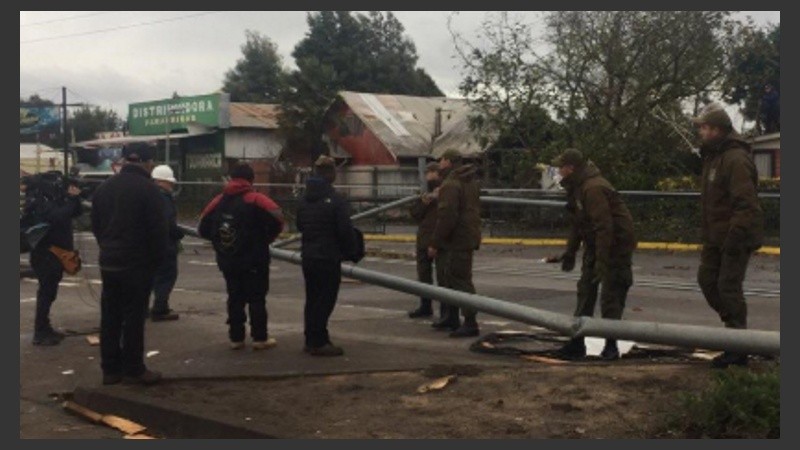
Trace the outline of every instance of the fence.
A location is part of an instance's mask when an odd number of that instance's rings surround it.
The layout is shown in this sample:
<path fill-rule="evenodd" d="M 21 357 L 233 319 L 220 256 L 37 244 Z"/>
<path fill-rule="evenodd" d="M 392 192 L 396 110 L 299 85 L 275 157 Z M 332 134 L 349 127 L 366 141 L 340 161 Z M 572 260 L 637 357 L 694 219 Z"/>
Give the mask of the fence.
<path fill-rule="evenodd" d="M 482 214 L 484 233 L 490 236 L 517 237 L 563 237 L 567 234 L 568 224 L 564 208 L 556 205 L 565 200 L 562 192 L 528 189 L 483 189 L 482 196 L 502 199 L 497 202 L 484 201 Z M 699 192 L 622 191 L 624 199 L 634 218 L 637 237 L 640 241 L 699 242 L 700 211 Z M 419 192 L 419 187 L 405 184 L 383 184 L 378 191 L 370 184 L 336 185 L 337 190 L 349 199 L 354 214 Z M 180 182 L 177 196 L 180 219 L 189 223 L 196 221 L 204 205 L 221 191 L 223 184 L 216 182 Z M 256 189 L 269 195 L 281 206 L 288 219 L 289 232 L 293 232 L 296 207 L 304 191 L 304 186 L 295 184 L 255 184 Z M 407 208 L 399 208 L 376 215 L 359 224 L 364 232 L 383 234 L 390 225 L 392 229 L 414 233 L 414 224 L 407 213 Z M 765 219 L 765 245 L 780 245 L 780 193 L 760 193 Z M 534 199 L 542 202 L 537 205 L 512 204 L 513 199 Z"/>

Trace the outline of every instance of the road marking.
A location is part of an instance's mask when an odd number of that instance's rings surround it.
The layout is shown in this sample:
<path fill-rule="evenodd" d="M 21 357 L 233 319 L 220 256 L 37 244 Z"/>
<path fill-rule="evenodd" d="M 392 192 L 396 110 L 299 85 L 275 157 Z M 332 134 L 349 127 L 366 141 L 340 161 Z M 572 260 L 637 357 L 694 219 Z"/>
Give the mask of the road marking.
<path fill-rule="evenodd" d="M 30 298 L 26 298 L 20 299 L 20 303 L 27 303 L 34 302 L 36 301 L 36 297 L 28 297 Z"/>
<path fill-rule="evenodd" d="M 189 259 L 188 264 L 204 266 L 217 266 L 216 262 L 201 261 L 195 260 L 190 260 Z"/>

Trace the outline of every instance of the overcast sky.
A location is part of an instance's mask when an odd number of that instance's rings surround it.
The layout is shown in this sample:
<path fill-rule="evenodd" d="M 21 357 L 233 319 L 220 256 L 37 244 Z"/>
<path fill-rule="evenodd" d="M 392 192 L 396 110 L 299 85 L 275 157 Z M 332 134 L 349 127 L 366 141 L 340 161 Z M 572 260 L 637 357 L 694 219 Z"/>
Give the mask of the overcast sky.
<path fill-rule="evenodd" d="M 240 47 L 245 40 L 245 30 L 251 29 L 266 35 L 276 43 L 287 67 L 293 66 L 290 52 L 307 31 L 306 12 L 234 12 L 166 11 L 160 12 L 20 11 L 20 96 L 26 98 L 35 92 L 60 104 L 62 86 L 67 86 L 69 102 L 83 102 L 114 109 L 126 119 L 129 103 L 167 98 L 176 91 L 181 95 L 195 95 L 213 92 L 221 87 L 224 75 L 241 56 Z M 455 61 L 452 40 L 447 28 L 447 20 L 451 13 L 443 11 L 401 12 L 394 13 L 404 26 L 408 35 L 416 45 L 420 66 L 428 72 L 447 95 L 456 96 L 460 73 Z M 460 12 L 452 18 L 457 31 L 471 34 L 485 17 L 486 12 Z M 768 12 L 742 12 L 741 16 L 751 16 L 757 24 L 780 23 L 780 11 Z M 538 12 L 522 12 L 523 17 L 538 21 Z"/>

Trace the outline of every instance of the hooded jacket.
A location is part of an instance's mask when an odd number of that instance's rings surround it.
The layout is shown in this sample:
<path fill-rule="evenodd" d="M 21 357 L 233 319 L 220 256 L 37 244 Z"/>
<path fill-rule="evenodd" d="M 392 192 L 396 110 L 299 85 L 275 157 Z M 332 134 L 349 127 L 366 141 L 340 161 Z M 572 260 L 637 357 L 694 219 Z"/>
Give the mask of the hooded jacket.
<path fill-rule="evenodd" d="M 254 191 L 250 182 L 244 179 L 234 178 L 227 183 L 222 193 L 217 195 L 203 210 L 198 228 L 198 234 L 202 237 L 213 241 L 218 223 L 219 215 L 223 210 L 235 214 L 245 232 L 245 241 L 233 256 L 216 252 L 217 265 L 223 272 L 234 271 L 243 271 L 267 267 L 270 261 L 269 246 L 283 230 L 284 224 L 283 214 L 279 206 L 269 197 L 261 193 Z M 235 201 L 241 199 L 240 207 L 235 207 Z"/>
<path fill-rule="evenodd" d="M 429 245 L 437 249 L 462 251 L 476 250 L 480 247 L 481 239 L 480 198 L 480 189 L 476 176 L 476 167 L 470 164 L 454 166 L 443 173 L 444 179 L 439 191 L 436 223 Z"/>
<path fill-rule="evenodd" d="M 312 176 L 307 181 L 305 193 L 298 206 L 296 223 L 298 231 L 302 232 L 302 244 L 301 255 L 304 260 L 323 260 L 339 262 L 350 259 L 357 250 L 356 234 L 350 216 L 350 209 L 348 203 L 337 193 L 329 182 L 320 177 Z"/>
<path fill-rule="evenodd" d="M 702 241 L 706 245 L 732 249 L 739 248 L 754 250 L 761 246 L 763 239 L 763 213 L 757 194 L 758 175 L 753 160 L 750 147 L 737 133 L 732 132 L 716 143 L 706 144 L 701 147 L 701 155 L 703 159 L 701 198 L 702 222 Z"/>
<path fill-rule="evenodd" d="M 590 161 L 562 180 L 561 184 L 567 189 L 567 208 L 572 220 L 572 224 L 566 251 L 575 255 L 583 240 L 588 252 L 593 248 L 597 261 L 608 264 L 612 255 L 630 254 L 636 247 L 632 216 L 616 190 L 602 175 L 600 171 L 593 162 Z"/>

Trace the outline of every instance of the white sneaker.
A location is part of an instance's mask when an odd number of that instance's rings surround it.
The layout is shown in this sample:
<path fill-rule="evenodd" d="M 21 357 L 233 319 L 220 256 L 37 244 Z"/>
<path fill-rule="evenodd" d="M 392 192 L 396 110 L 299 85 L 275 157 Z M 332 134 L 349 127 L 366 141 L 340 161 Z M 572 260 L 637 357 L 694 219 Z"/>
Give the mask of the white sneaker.
<path fill-rule="evenodd" d="M 277 344 L 277 340 L 273 338 L 269 338 L 265 341 L 257 341 L 253 342 L 252 346 L 253 350 L 262 350 L 271 348 L 276 346 Z"/>
<path fill-rule="evenodd" d="M 241 349 L 245 347 L 245 343 L 243 341 L 241 342 L 230 342 L 230 349 L 235 350 Z"/>

